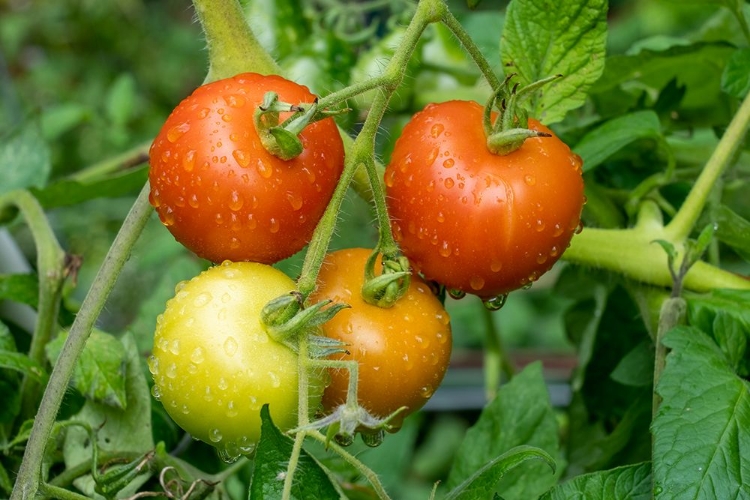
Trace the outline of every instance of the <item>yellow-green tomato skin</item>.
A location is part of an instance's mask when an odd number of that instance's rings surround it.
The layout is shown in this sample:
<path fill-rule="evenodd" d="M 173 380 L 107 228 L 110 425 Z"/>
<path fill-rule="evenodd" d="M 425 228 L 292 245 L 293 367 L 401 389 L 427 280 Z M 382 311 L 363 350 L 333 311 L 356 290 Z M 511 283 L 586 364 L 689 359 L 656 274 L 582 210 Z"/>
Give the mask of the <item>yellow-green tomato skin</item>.
<path fill-rule="evenodd" d="M 260 409 L 268 403 L 272 421 L 283 430 L 291 429 L 297 423 L 298 389 L 298 357 L 291 349 L 269 337 L 262 325 L 260 315 L 262 309 L 270 300 L 295 290 L 295 283 L 279 270 L 266 265 L 248 262 L 234 263 L 226 262 L 176 286 L 176 295 L 168 301 L 164 313 L 157 318 L 153 352 L 148 364 L 155 383 L 153 393 L 176 423 L 195 438 L 215 446 L 223 457 L 230 460 L 251 451 L 260 437 Z"/>

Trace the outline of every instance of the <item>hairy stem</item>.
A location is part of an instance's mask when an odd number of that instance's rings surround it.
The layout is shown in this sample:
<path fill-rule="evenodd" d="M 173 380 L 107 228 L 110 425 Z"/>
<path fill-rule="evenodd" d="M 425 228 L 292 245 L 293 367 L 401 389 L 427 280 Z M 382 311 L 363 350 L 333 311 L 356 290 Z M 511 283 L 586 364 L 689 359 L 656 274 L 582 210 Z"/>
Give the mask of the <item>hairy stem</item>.
<path fill-rule="evenodd" d="M 124 222 L 81 306 L 50 377 L 50 381 L 43 395 L 11 496 L 11 500 L 30 500 L 34 498 L 39 488 L 45 447 L 50 436 L 61 402 L 66 390 L 76 362 L 105 303 L 123 266 L 127 260 L 151 213 L 152 209 L 148 202 L 149 186 L 147 182 L 139 195 Z"/>

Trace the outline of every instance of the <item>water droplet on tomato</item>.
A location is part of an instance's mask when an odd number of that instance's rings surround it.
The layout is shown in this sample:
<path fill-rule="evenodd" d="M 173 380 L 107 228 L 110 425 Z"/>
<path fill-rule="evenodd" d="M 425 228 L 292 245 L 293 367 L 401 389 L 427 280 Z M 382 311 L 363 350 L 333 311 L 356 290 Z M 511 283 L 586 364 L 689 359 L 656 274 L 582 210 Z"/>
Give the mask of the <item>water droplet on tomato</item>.
<path fill-rule="evenodd" d="M 276 388 L 280 387 L 281 383 L 280 377 L 279 376 L 276 372 L 270 371 L 268 373 L 269 379 L 270 377 L 272 387 Z"/>
<path fill-rule="evenodd" d="M 559 248 L 555 245 L 553 245 L 550 249 L 549 255 L 553 258 L 558 256 L 559 252 Z"/>
<path fill-rule="evenodd" d="M 492 272 L 499 272 L 502 268 L 502 262 L 496 259 L 493 259 L 490 264 L 490 268 Z"/>
<path fill-rule="evenodd" d="M 525 181 L 527 185 L 532 186 L 536 184 L 536 179 L 534 176 L 530 175 L 527 174 L 524 178 L 524 182 Z"/>
<path fill-rule="evenodd" d="M 466 292 L 456 289 L 450 289 L 449 288 L 448 293 L 453 299 L 457 299 L 457 300 L 462 298 L 466 296 Z"/>
<path fill-rule="evenodd" d="M 535 230 L 538 232 L 543 232 L 546 226 L 544 222 L 540 219 L 539 218 L 536 222 Z"/>
<path fill-rule="evenodd" d="M 172 379 L 176 378 L 177 374 L 177 367 L 175 363 L 172 363 L 167 366 L 166 375 L 168 378 Z"/>
<path fill-rule="evenodd" d="M 256 397 L 252 395 L 249 398 L 250 409 L 254 411 L 259 410 L 260 406 Z"/>
<path fill-rule="evenodd" d="M 153 188 L 149 193 L 149 201 L 151 205 L 155 208 L 159 208 L 161 205 L 160 192 L 157 188 Z"/>
<path fill-rule="evenodd" d="M 224 351 L 226 355 L 230 357 L 234 356 L 238 349 L 238 344 L 234 337 L 228 336 L 223 345 Z"/>
<path fill-rule="evenodd" d="M 250 163 L 251 159 L 251 155 L 246 151 L 241 149 L 237 149 L 232 152 L 232 155 L 240 166 L 244 168 L 248 167 Z"/>
<path fill-rule="evenodd" d="M 230 114 L 225 114 L 222 116 L 222 120 L 225 122 L 231 122 L 232 120 L 232 115 Z"/>
<path fill-rule="evenodd" d="M 296 193 L 291 192 L 287 192 L 286 195 L 287 200 L 290 204 L 293 210 L 296 211 L 300 210 L 303 204 L 303 198 Z"/>
<path fill-rule="evenodd" d="M 159 217 L 163 225 L 167 227 L 174 225 L 175 221 L 175 216 L 173 211 L 171 207 L 167 207 L 165 211 L 159 212 Z"/>
<path fill-rule="evenodd" d="M 443 241 L 438 250 L 439 254 L 443 257 L 448 257 L 451 255 L 452 251 L 450 245 L 447 241 Z"/>
<path fill-rule="evenodd" d="M 214 428 L 209 431 L 209 438 L 213 443 L 217 443 L 221 441 L 223 436 L 221 432 L 218 428 Z"/>
<path fill-rule="evenodd" d="M 431 137 L 436 138 L 440 136 L 444 130 L 444 125 L 440 124 L 436 124 L 431 127 Z"/>
<path fill-rule="evenodd" d="M 159 371 L 159 359 L 152 355 L 147 358 L 147 363 L 149 370 L 152 375 L 158 375 Z"/>
<path fill-rule="evenodd" d="M 434 388 L 430 385 L 424 385 L 420 390 L 420 394 L 423 398 L 428 399 L 432 396 L 434 392 Z"/>
<path fill-rule="evenodd" d="M 200 119 L 204 119 L 208 117 L 211 111 L 210 108 L 202 108 L 198 115 Z"/>
<path fill-rule="evenodd" d="M 444 180 L 444 184 L 447 189 L 450 189 L 454 186 L 455 182 L 452 178 L 449 177 Z"/>
<path fill-rule="evenodd" d="M 451 158 L 447 158 L 443 163 L 443 167 L 447 169 L 451 168 L 455 165 L 455 161 Z"/>
<path fill-rule="evenodd" d="M 191 361 L 196 364 L 201 364 L 204 360 L 205 359 L 204 352 L 203 348 L 199 347 L 197 347 L 191 352 L 190 359 Z"/>
<path fill-rule="evenodd" d="M 234 94 L 224 96 L 224 99 L 227 105 L 233 108 L 240 108 L 244 106 L 247 100 L 242 95 Z"/>
<path fill-rule="evenodd" d="M 187 132 L 189 131 L 190 127 L 189 123 L 185 122 L 170 128 L 167 133 L 167 138 L 170 143 L 174 143 Z"/>
<path fill-rule="evenodd" d="M 563 227 L 558 223 L 554 224 L 553 237 L 559 237 L 564 231 Z"/>
<path fill-rule="evenodd" d="M 537 255 L 536 262 L 539 264 L 543 264 L 548 260 L 548 256 L 542 253 L 541 253 Z"/>
<path fill-rule="evenodd" d="M 436 159 L 439 155 L 440 151 L 438 147 L 436 147 L 431 150 L 429 154 L 425 160 L 425 166 L 429 166 L 433 164 Z"/>
<path fill-rule="evenodd" d="M 230 199 L 228 204 L 228 208 L 233 211 L 237 211 L 241 209 L 244 203 L 244 199 L 240 196 L 239 191 L 233 190 L 230 195 Z"/>
<path fill-rule="evenodd" d="M 180 343 L 179 339 L 175 339 L 170 343 L 169 344 L 169 352 L 173 354 L 174 355 L 179 355 L 180 353 Z"/>
<path fill-rule="evenodd" d="M 160 386 L 156 384 L 152 386 L 151 391 L 152 396 L 157 400 L 157 401 L 161 399 L 161 389 L 158 387 Z"/>
<path fill-rule="evenodd" d="M 222 391 L 226 391 L 228 387 L 228 384 L 226 380 L 222 377 L 220 377 L 218 383 L 218 388 Z M 221 403 L 221 401 L 218 402 Z"/>
<path fill-rule="evenodd" d="M 489 298 L 484 300 L 483 303 L 486 308 L 491 311 L 496 311 L 500 309 L 505 305 L 508 295 L 509 294 L 502 294 L 497 296 Z"/>
<path fill-rule="evenodd" d="M 237 409 L 236 405 L 234 401 L 230 400 L 227 404 L 227 408 L 226 415 L 227 417 L 232 418 L 236 417 L 239 413 Z"/>
<path fill-rule="evenodd" d="M 583 223 L 579 221 L 575 229 L 575 234 L 579 234 L 582 232 L 583 228 Z"/>
<path fill-rule="evenodd" d="M 262 178 L 269 179 L 273 173 L 273 167 L 267 164 L 259 159 L 257 163 L 257 169 Z"/>
<path fill-rule="evenodd" d="M 196 307 L 202 307 L 208 304 L 213 298 L 210 292 L 205 291 L 201 293 L 194 299 L 193 304 Z"/>
<path fill-rule="evenodd" d="M 257 222 L 255 219 L 253 213 L 249 214 L 248 213 L 248 217 L 247 228 L 251 230 L 256 228 L 257 226 Z"/>
<path fill-rule="evenodd" d="M 274 234 L 278 232 L 280 228 L 280 224 L 278 220 L 274 218 L 271 218 L 269 222 L 270 226 L 269 228 L 270 232 Z"/>
<path fill-rule="evenodd" d="M 196 152 L 193 150 L 189 150 L 186 154 L 182 161 L 182 165 L 184 170 L 188 172 L 192 171 L 194 167 L 195 163 L 195 158 Z"/>
<path fill-rule="evenodd" d="M 214 397 L 213 392 L 210 386 L 206 386 L 206 388 L 203 395 L 203 399 L 208 402 L 209 402 L 213 401 Z"/>
<path fill-rule="evenodd" d="M 475 276 L 470 279 L 470 285 L 473 290 L 480 290 L 484 287 L 485 283 L 485 281 L 482 277 Z"/>

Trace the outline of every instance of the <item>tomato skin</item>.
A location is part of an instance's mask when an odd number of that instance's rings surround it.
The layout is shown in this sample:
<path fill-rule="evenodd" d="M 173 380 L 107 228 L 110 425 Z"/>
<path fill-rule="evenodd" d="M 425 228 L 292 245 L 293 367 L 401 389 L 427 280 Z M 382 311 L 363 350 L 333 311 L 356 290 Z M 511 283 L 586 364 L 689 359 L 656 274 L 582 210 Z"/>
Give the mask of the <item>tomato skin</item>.
<path fill-rule="evenodd" d="M 253 122 L 253 114 L 268 90 L 277 92 L 281 101 L 295 104 L 313 102 L 315 97 L 307 88 L 280 77 L 247 73 L 202 86 L 178 105 L 167 119 L 150 150 L 150 200 L 163 223 L 178 241 L 201 257 L 216 262 L 227 260 L 272 263 L 296 253 L 308 242 L 333 193 L 344 164 L 343 144 L 334 121 L 329 118 L 310 124 L 299 134 L 305 151 L 288 162 L 273 156 L 262 145 Z"/>
<path fill-rule="evenodd" d="M 471 101 L 450 101 L 429 105 L 413 117 L 398 140 L 385 174 L 387 198 L 394 236 L 413 266 L 428 279 L 437 281 L 450 289 L 455 289 L 489 299 L 530 284 L 551 268 L 567 247 L 580 222 L 580 215 L 584 201 L 581 159 L 555 136 L 527 139 L 519 149 L 505 156 L 494 155 L 487 148 L 482 122 L 483 107 Z M 552 134 L 548 128 L 530 118 L 528 128 Z"/>
<path fill-rule="evenodd" d="M 153 351 L 148 363 L 155 383 L 153 391 L 173 420 L 194 437 L 214 446 L 227 458 L 236 458 L 239 454 L 250 452 L 260 436 L 260 408 L 267 403 L 274 423 L 286 431 L 297 424 L 298 390 L 298 357 L 292 350 L 270 338 L 260 323 L 260 311 L 268 301 L 296 289 L 294 282 L 280 271 L 269 266 L 256 263 L 234 263 L 226 262 L 176 286 L 176 295 L 168 301 L 164 312 L 157 320 Z M 323 380 L 310 374 L 317 389 L 312 391 L 311 408 L 318 404 Z"/>
<path fill-rule="evenodd" d="M 376 417 L 386 417 L 403 406 L 408 408 L 391 422 L 396 430 L 400 427 L 404 417 L 422 407 L 430 398 L 441 382 L 449 363 L 452 345 L 452 341 L 449 315 L 426 283 L 417 276 L 412 276 L 409 290 L 392 308 L 384 309 L 363 301 L 360 291 L 363 284 L 365 262 L 373 250 L 360 248 L 335 251 L 327 256 L 319 274 L 318 287 L 309 299 L 314 303 L 327 298 L 349 304 L 351 308 L 342 310 L 322 326 L 324 335 L 345 342 L 350 354 L 333 355 L 330 359 L 353 360 L 359 362 L 358 393 L 359 404 Z M 329 412 L 345 402 L 349 379 L 349 370 L 330 370 L 331 381 L 323 393 L 323 410 Z"/>

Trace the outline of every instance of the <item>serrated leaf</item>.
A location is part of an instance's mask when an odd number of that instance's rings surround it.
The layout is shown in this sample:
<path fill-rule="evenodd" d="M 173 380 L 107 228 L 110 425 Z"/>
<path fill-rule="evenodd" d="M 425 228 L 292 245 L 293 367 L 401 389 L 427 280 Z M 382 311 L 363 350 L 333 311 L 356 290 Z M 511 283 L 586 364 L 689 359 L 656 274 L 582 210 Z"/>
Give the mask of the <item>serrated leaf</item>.
<path fill-rule="evenodd" d="M 712 332 L 716 315 L 721 312 L 730 316 L 741 325 L 743 331 L 750 337 L 750 290 L 715 289 L 705 294 L 691 294 L 686 297 L 688 305 L 688 318 L 690 324 L 705 332 Z"/>
<path fill-rule="evenodd" d="M 37 307 L 39 294 L 38 287 L 38 279 L 35 275 L 29 274 L 14 274 L 10 275 L 0 275 L 0 300 L 6 299 L 25 304 L 33 307 Z"/>
<path fill-rule="evenodd" d="M 538 448 L 527 446 L 518 446 L 497 457 L 486 464 L 445 496 L 445 500 L 472 500 L 487 497 L 493 494 L 495 485 L 505 474 L 522 463 L 531 460 L 539 460 L 546 463 L 554 474 L 556 467 L 555 461 L 549 454 Z"/>
<path fill-rule="evenodd" d="M 653 380 L 654 354 L 654 348 L 652 342 L 643 341 L 636 346 L 627 354 L 620 361 L 612 372 L 610 376 L 615 381 L 624 385 L 639 387 L 647 386 L 651 384 Z"/>
<path fill-rule="evenodd" d="M 270 500 L 282 497 L 285 476 L 287 472 L 287 465 L 293 449 L 293 441 L 278 430 L 271 420 L 268 405 L 264 405 L 261 410 L 261 437 L 256 449 L 255 464 L 249 494 L 249 500 Z M 315 498 L 321 499 L 340 498 L 339 494 L 326 473 L 315 459 L 302 449 L 298 464 L 294 474 L 291 498 L 301 500 Z"/>
<path fill-rule="evenodd" d="M 88 339 L 83 350 L 76 363 L 71 381 L 71 385 L 89 400 L 98 403 L 124 410 L 127 404 L 126 383 L 126 372 L 127 354 L 122 343 L 113 336 L 95 329 Z M 51 363 L 55 363 L 67 337 L 67 332 L 63 332 L 46 346 L 47 356 Z"/>
<path fill-rule="evenodd" d="M 477 422 L 468 432 L 458 451 L 446 483 L 448 490 L 456 488 L 492 460 L 517 446 L 528 445 L 542 449 L 557 461 L 559 469 L 564 469 L 559 448 L 557 424 L 554 412 L 550 404 L 548 392 L 542 373 L 541 364 L 537 362 L 530 365 L 501 388 L 494 400 L 486 406 Z M 529 462 L 505 475 L 495 487 L 506 500 L 534 498 L 554 485 L 557 480 L 545 463 Z"/>
<path fill-rule="evenodd" d="M 747 349 L 748 335 L 742 330 L 741 325 L 728 314 L 723 311 L 718 311 L 713 324 L 713 331 L 715 340 L 735 371 L 736 372 L 741 369 L 740 365 L 745 355 Z"/>
<path fill-rule="evenodd" d="M 648 138 L 659 140 L 662 136 L 661 127 L 658 115 L 652 111 L 645 110 L 632 113 L 608 120 L 584 136 L 573 149 L 582 158 L 584 171 L 589 171 L 601 165 L 606 159 L 635 141 Z"/>
<path fill-rule="evenodd" d="M 532 98 L 530 114 L 547 125 L 562 120 L 567 112 L 580 106 L 585 102 L 589 88 L 600 76 L 604 68 L 607 30 L 606 16 L 608 7 L 606 0 L 586 0 L 582 2 L 562 2 L 547 0 L 513 0 L 508 7 L 501 42 L 501 58 L 507 73 L 516 72 L 524 85 L 561 73 L 562 78 L 547 86 Z"/>
<path fill-rule="evenodd" d="M 709 215 L 711 221 L 716 223 L 716 230 L 715 235 L 717 239 L 731 247 L 736 252 L 744 259 L 750 262 L 750 221 L 737 214 L 725 205 L 719 205 L 710 209 Z"/>
<path fill-rule="evenodd" d="M 42 138 L 37 126 L 32 123 L 15 130 L 10 134 L 4 137 L 0 137 L 0 180 L 0 195 L 18 189 L 23 189 L 31 187 L 40 187 L 45 185 L 50 174 L 51 170 L 50 154 L 47 145 Z"/>
<path fill-rule="evenodd" d="M 750 447 L 750 384 L 736 375 L 725 356 L 708 335 L 693 327 L 676 327 L 665 336 L 664 343 L 671 350 L 657 388 L 662 402 L 652 426 L 654 437 L 653 471 L 654 489 L 666 498 L 744 498 L 750 496 L 750 484 L 744 479 L 750 476 L 750 457 L 746 452 Z"/>
<path fill-rule="evenodd" d="M 47 209 L 75 205 L 94 199 L 106 197 L 111 198 L 120 197 L 138 192 L 143 186 L 148 176 L 148 167 L 144 165 L 139 168 L 134 168 L 95 182 L 80 182 L 72 180 L 62 180 L 51 184 L 42 189 L 30 189 L 43 207 Z M 148 161 L 144 156 L 143 162 Z"/>
<path fill-rule="evenodd" d="M 648 500 L 652 498 L 651 483 L 651 463 L 642 463 L 578 476 L 554 488 L 543 495 L 539 500 L 568 500 L 576 498 L 588 500 Z"/>
<path fill-rule="evenodd" d="M 151 394 L 141 365 L 140 356 L 132 336 L 125 334 L 122 339 L 126 362 L 125 383 L 125 391 L 127 395 L 127 411 L 88 400 L 80 411 L 72 419 L 85 422 L 97 430 L 97 440 L 101 453 L 116 452 L 130 452 L 141 454 L 154 448 L 151 425 Z M 67 470 L 91 461 L 92 447 L 87 431 L 77 427 L 71 427 L 67 431 L 63 448 L 63 456 Z M 75 480 L 74 485 L 86 494 L 93 497 L 95 484 L 90 474 Z M 124 495 L 131 494 L 147 479 L 148 475 L 138 476 L 123 492 Z"/>

